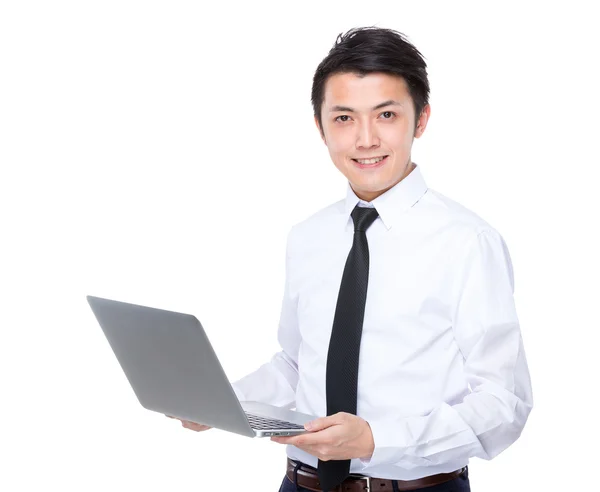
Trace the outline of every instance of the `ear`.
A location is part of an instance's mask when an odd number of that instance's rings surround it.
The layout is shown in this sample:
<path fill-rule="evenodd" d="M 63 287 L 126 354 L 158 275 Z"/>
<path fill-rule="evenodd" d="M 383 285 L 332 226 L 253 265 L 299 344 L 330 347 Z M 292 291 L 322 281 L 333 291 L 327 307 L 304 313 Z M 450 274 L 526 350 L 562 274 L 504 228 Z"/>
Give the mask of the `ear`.
<path fill-rule="evenodd" d="M 424 132 L 431 114 L 431 107 L 428 103 L 423 109 L 419 118 L 415 132 L 414 137 L 419 138 Z"/>
<path fill-rule="evenodd" d="M 319 132 L 324 143 L 326 144 L 326 142 L 324 134 L 320 126 L 316 115 L 314 115 L 314 118 L 315 124 Z"/>

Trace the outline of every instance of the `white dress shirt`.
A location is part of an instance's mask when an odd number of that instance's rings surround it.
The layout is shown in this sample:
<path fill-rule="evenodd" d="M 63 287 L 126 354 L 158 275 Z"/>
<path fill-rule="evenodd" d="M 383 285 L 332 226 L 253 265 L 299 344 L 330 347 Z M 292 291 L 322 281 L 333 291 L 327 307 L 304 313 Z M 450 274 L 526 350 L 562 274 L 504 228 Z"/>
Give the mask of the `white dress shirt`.
<path fill-rule="evenodd" d="M 376 448 L 370 459 L 352 459 L 350 472 L 382 478 L 408 480 L 458 469 L 468 464 L 470 456 L 491 460 L 519 437 L 533 405 L 530 377 L 513 297 L 514 279 L 510 254 L 502 237 L 491 225 L 465 207 L 426 186 L 420 167 L 416 164 L 411 173 L 392 188 L 370 202 L 359 200 L 348 183 L 346 198 L 323 209 L 290 228 L 286 249 L 286 281 L 277 338 L 282 350 L 255 371 L 232 384 L 239 399 L 264 402 L 326 417 L 326 362 L 336 303 L 346 259 L 352 244 L 354 227 L 350 213 L 356 205 L 375 207 L 380 215 L 366 232 L 370 255 L 370 268 L 359 361 L 357 415 L 370 423 Z M 287 456 L 317 468 L 317 458 L 292 445 L 286 445 Z"/>

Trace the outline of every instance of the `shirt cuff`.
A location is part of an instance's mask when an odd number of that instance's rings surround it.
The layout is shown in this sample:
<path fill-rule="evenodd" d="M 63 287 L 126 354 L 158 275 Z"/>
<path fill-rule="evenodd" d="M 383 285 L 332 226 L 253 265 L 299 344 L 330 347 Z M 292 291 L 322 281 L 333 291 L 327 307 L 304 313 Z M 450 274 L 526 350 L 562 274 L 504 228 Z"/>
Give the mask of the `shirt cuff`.
<path fill-rule="evenodd" d="M 373 436 L 374 444 L 374 451 L 370 458 L 360 458 L 361 464 L 366 467 L 372 467 L 385 464 L 397 464 L 401 463 L 402 467 L 409 469 L 416 467 L 431 466 L 430 460 L 406 453 L 413 445 L 414 436 L 413 432 L 422 433 L 426 422 L 426 418 L 401 418 L 399 419 L 374 419 L 368 421 Z M 412 423 L 412 427 L 408 426 Z"/>
<path fill-rule="evenodd" d="M 384 462 L 390 458 L 389 448 L 385 448 L 385 444 L 389 438 L 390 430 L 388 426 L 385 430 L 386 425 L 379 421 L 372 420 L 367 422 L 370 426 L 374 442 L 374 450 L 372 455 L 367 458 L 360 458 L 360 462 L 365 466 L 375 466 Z M 386 440 L 386 434 L 388 434 L 388 438 Z"/>

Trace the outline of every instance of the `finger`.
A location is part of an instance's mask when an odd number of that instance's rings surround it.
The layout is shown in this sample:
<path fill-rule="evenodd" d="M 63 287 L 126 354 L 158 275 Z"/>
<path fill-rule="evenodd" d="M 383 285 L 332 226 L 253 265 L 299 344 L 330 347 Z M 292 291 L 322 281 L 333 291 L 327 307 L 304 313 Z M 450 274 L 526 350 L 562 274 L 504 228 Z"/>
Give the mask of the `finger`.
<path fill-rule="evenodd" d="M 198 431 L 198 430 L 193 424 L 187 423 L 182 423 L 183 427 L 189 429 L 189 430 Z"/>
<path fill-rule="evenodd" d="M 291 444 L 298 446 L 317 446 L 330 445 L 335 439 L 339 439 L 340 435 L 341 427 L 337 425 L 334 425 L 319 431 L 313 432 L 308 432 L 297 436 L 293 436 Z"/>
<path fill-rule="evenodd" d="M 211 428 L 208 426 L 201 425 L 201 426 L 194 428 L 193 430 L 198 432 L 202 432 L 207 430 Z"/>
<path fill-rule="evenodd" d="M 330 416 L 317 418 L 309 422 L 305 423 L 305 429 L 312 431 L 317 431 L 325 429 L 334 425 L 343 423 L 344 419 L 344 415 L 343 412 L 340 412 Z"/>
<path fill-rule="evenodd" d="M 280 444 L 289 444 L 299 447 L 306 444 L 310 445 L 314 445 L 314 443 L 308 443 L 304 440 L 300 439 L 300 436 L 283 437 L 279 436 L 271 436 L 271 441 L 277 442 Z"/>
<path fill-rule="evenodd" d="M 191 430 L 197 431 L 201 431 L 208 430 L 210 427 L 206 425 L 193 422 L 189 421 L 183 421 L 182 423 L 184 427 L 185 427 Z"/>

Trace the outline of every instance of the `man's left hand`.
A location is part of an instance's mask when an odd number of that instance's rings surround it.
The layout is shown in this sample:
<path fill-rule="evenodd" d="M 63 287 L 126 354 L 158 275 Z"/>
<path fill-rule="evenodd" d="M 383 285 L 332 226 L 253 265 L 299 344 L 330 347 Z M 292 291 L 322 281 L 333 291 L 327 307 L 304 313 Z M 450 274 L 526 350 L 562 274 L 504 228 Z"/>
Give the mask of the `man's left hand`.
<path fill-rule="evenodd" d="M 355 415 L 343 411 L 333 415 L 316 419 L 306 424 L 305 428 L 311 432 L 300 435 L 288 437 L 271 437 L 272 441 L 284 444 L 291 444 L 318 458 L 323 461 L 359 458 L 369 459 L 374 451 L 374 442 L 370 426 L 367 421 Z"/>

